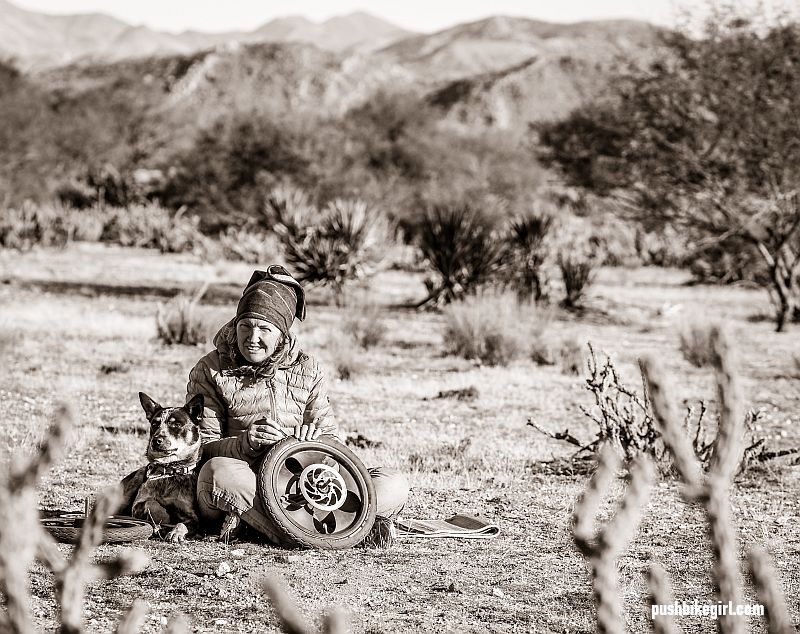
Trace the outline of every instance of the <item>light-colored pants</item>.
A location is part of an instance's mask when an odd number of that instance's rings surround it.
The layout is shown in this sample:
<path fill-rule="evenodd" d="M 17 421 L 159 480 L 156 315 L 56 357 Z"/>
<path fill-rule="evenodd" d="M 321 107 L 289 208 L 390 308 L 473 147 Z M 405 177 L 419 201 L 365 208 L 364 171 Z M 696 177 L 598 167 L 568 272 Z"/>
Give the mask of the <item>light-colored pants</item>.
<path fill-rule="evenodd" d="M 278 544 L 284 544 L 285 540 L 265 514 L 260 497 L 256 492 L 257 486 L 257 475 L 246 462 L 238 459 L 225 457 L 216 457 L 208 460 L 203 466 L 198 476 L 197 491 L 201 522 L 208 531 L 218 528 L 227 514 L 233 512 L 240 516 L 245 522 L 265 535 L 272 541 Z M 396 471 L 380 468 L 370 468 L 369 472 L 376 492 L 377 515 L 392 518 L 398 515 L 406 503 L 410 487 L 404 475 Z"/>

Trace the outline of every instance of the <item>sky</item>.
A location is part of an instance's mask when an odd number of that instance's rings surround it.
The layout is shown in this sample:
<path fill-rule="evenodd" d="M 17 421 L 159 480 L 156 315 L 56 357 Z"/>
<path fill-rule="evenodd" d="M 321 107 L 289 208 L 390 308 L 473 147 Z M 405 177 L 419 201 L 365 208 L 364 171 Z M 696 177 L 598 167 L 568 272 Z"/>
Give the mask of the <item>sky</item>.
<path fill-rule="evenodd" d="M 412 31 L 430 32 L 492 15 L 518 16 L 555 22 L 569 22 L 598 19 L 627 18 L 643 20 L 663 25 L 673 25 L 676 7 L 685 4 L 679 0 L 502 0 L 480 1 L 472 0 L 431 0 L 424 2 L 417 0 L 372 0 L 368 2 L 355 0 L 296 0 L 290 4 L 263 0 L 10 0 L 13 4 L 29 10 L 54 14 L 97 12 L 107 13 L 136 25 L 142 24 L 158 30 L 179 31 L 188 29 L 216 32 L 230 30 L 251 30 L 274 18 L 290 15 L 301 15 L 314 21 L 362 10 Z"/>

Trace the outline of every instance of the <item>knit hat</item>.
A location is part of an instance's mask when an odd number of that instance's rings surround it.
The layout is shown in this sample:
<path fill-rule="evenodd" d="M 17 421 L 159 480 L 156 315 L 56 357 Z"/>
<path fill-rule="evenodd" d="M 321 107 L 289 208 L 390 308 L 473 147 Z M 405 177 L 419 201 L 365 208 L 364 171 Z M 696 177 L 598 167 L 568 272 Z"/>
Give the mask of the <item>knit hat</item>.
<path fill-rule="evenodd" d="M 237 306 L 236 321 L 249 317 L 265 320 L 279 328 L 284 335 L 288 335 L 291 326 L 295 318 L 302 320 L 305 318 L 305 301 L 304 292 L 298 281 L 294 279 L 282 265 L 270 265 L 266 271 L 254 271 L 247 285 Z"/>

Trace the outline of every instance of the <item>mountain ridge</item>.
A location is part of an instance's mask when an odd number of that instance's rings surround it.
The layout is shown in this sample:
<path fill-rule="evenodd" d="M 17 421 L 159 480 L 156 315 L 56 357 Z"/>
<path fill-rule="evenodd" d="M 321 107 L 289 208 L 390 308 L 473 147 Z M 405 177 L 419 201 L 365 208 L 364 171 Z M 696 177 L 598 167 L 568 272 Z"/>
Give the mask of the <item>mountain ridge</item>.
<path fill-rule="evenodd" d="M 107 14 L 97 12 L 68 15 L 52 15 L 24 9 L 7 0 L 0 0 L 0 57 L 13 59 L 24 70 L 58 66 L 79 61 L 115 61 L 131 57 L 144 57 L 154 55 L 188 54 L 227 42 L 280 41 L 297 41 L 310 42 L 320 48 L 337 51 L 371 50 L 408 36 L 410 32 L 366 12 L 356 12 L 343 16 L 336 16 L 318 24 L 298 15 L 271 20 L 251 31 L 232 31 L 221 33 L 209 33 L 193 30 L 176 33 L 151 29 L 144 25 L 131 24 Z"/>

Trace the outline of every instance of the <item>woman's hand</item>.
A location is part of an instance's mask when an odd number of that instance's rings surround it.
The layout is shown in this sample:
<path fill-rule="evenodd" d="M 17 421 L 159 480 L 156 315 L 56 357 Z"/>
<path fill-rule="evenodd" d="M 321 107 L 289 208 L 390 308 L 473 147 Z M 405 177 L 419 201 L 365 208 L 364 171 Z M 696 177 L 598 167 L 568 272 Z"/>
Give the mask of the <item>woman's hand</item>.
<path fill-rule="evenodd" d="M 308 424 L 298 425 L 294 427 L 294 437 L 301 441 L 308 440 L 314 440 L 320 435 L 322 430 L 317 427 L 316 423 L 310 423 Z"/>
<path fill-rule="evenodd" d="M 259 421 L 251 424 L 247 431 L 247 441 L 252 449 L 259 450 L 271 445 L 281 440 L 287 435 L 275 422 L 265 419 Z"/>

